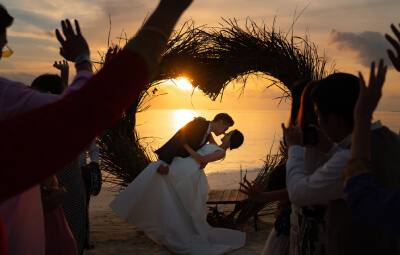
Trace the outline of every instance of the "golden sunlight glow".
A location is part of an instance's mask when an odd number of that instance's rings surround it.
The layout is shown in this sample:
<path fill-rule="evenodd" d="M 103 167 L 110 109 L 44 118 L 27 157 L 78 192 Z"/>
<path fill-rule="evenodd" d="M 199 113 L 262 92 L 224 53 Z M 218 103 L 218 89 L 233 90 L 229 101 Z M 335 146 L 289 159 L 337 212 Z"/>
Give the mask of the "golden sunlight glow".
<path fill-rule="evenodd" d="M 179 88 L 183 90 L 193 90 L 193 86 L 192 85 L 188 79 L 183 77 L 179 77 L 178 79 L 172 79 L 172 82 Z"/>
<path fill-rule="evenodd" d="M 186 109 L 177 109 L 179 110 L 174 110 L 173 109 L 175 118 L 174 117 L 174 122 L 176 130 L 178 130 L 182 127 L 187 123 L 193 120 L 194 117 L 197 117 L 197 115 L 195 111 Z"/>

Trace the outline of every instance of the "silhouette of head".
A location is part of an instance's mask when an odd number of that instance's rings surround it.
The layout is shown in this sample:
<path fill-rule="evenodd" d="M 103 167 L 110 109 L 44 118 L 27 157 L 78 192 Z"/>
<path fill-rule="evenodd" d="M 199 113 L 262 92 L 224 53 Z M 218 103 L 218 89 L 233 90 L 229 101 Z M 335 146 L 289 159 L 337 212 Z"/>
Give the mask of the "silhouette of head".
<path fill-rule="evenodd" d="M 358 98 L 359 92 L 359 78 L 353 75 L 345 73 L 336 73 L 316 82 L 316 86 L 312 92 L 311 97 L 319 112 L 323 120 L 326 120 L 329 114 L 333 113 L 342 118 L 348 126 L 353 127 L 354 125 L 354 120 L 353 116 L 354 108 Z"/>
<path fill-rule="evenodd" d="M 41 92 L 55 94 L 60 94 L 64 91 L 64 87 L 63 83 L 61 79 L 58 75 L 46 74 L 45 74 L 38 77 L 32 82 L 31 87 Z"/>
<path fill-rule="evenodd" d="M 234 125 L 234 122 L 232 118 L 228 114 L 224 113 L 218 113 L 214 118 L 212 122 L 216 123 L 214 134 L 218 136 L 225 133 L 228 129 L 230 127 Z"/>
<path fill-rule="evenodd" d="M 240 131 L 235 129 L 236 130 L 233 130 L 231 135 L 230 142 L 230 147 L 229 147 L 231 150 L 239 147 L 243 144 L 244 140 L 244 136 Z"/>
<path fill-rule="evenodd" d="M 0 4 L 0 51 L 2 52 L 3 47 L 7 44 L 7 37 L 6 28 L 12 25 L 14 18 L 11 16 L 9 14 L 3 5 Z M 0 60 L 1 58 L 1 53 L 0 55 Z"/>

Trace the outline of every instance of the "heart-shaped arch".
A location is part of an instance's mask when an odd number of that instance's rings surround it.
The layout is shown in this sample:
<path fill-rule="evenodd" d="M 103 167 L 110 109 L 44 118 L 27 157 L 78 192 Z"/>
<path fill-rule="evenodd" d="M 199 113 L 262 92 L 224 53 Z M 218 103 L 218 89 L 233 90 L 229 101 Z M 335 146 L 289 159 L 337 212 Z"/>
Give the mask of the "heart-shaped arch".
<path fill-rule="evenodd" d="M 296 81 L 310 79 L 320 79 L 328 74 L 325 68 L 327 59 L 318 56 L 317 47 L 306 38 L 296 37 L 291 33 L 284 33 L 273 28 L 268 30 L 265 25 L 259 25 L 247 18 L 244 28 L 239 27 L 236 20 L 224 20 L 220 27 L 215 28 L 203 27 L 195 27 L 193 20 L 186 22 L 180 30 L 176 31 L 169 41 L 162 59 L 159 72 L 135 102 L 115 124 L 98 139 L 98 143 L 101 148 L 101 155 L 103 170 L 111 174 L 106 181 L 123 186 L 127 186 L 154 158 L 148 147 L 140 143 L 140 138 L 135 129 L 136 113 L 144 109 L 141 107 L 155 96 L 154 91 L 155 86 L 169 79 L 176 79 L 183 76 L 189 79 L 192 85 L 203 91 L 205 95 L 214 100 L 223 95 L 225 87 L 236 79 L 253 74 L 273 77 L 275 81 L 271 86 L 279 86 L 290 98 L 290 91 Z M 242 89 L 246 88 L 244 82 Z"/>

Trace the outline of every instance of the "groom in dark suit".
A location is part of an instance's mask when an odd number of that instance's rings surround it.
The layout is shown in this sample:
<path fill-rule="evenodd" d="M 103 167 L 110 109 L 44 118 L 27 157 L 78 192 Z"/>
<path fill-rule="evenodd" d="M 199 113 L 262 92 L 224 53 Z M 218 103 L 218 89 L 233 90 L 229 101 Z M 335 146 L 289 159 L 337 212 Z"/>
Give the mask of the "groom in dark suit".
<path fill-rule="evenodd" d="M 183 127 L 166 143 L 162 147 L 155 151 L 161 161 L 165 162 L 158 167 L 157 172 L 163 175 L 167 175 L 169 171 L 169 167 L 174 157 L 186 157 L 190 156 L 189 152 L 182 146 L 187 143 L 192 149 L 196 151 L 208 142 L 215 142 L 211 133 L 212 131 L 217 136 L 225 133 L 234 123 L 233 119 L 227 113 L 220 113 L 216 115 L 212 121 L 207 121 L 206 119 L 199 117 L 188 123 Z"/>

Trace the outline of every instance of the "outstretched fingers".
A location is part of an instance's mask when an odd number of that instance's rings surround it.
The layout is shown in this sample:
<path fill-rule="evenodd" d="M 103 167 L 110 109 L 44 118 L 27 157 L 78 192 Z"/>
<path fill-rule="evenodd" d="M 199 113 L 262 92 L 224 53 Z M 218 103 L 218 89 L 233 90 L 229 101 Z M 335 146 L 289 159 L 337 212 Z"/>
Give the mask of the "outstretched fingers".
<path fill-rule="evenodd" d="M 380 60 L 377 68 L 377 72 L 375 72 L 375 64 L 373 61 L 371 64 L 370 77 L 368 87 L 365 83 L 363 75 L 359 71 L 359 78 L 360 92 L 354 112 L 354 117 L 357 118 L 359 117 L 372 118 L 372 114 L 378 104 L 382 94 L 382 88 L 384 83 L 387 70 L 387 66 L 384 65 L 383 60 Z"/>
<path fill-rule="evenodd" d="M 58 29 L 56 29 L 56 32 L 55 30 L 57 40 L 59 41 L 61 45 L 64 45 L 65 43 L 65 41 L 63 37 Z"/>
<path fill-rule="evenodd" d="M 251 183 L 248 181 L 246 177 L 244 177 L 243 180 L 244 184 L 250 187 L 251 187 Z"/>
<path fill-rule="evenodd" d="M 379 88 L 380 92 L 385 81 L 387 70 L 387 66 L 384 65 L 384 62 L 382 58 L 379 63 L 377 75 L 377 81 Z"/>
<path fill-rule="evenodd" d="M 392 24 L 391 23 L 391 28 L 393 32 L 397 38 L 397 41 L 389 35 L 385 33 L 385 37 L 394 48 L 396 50 L 397 56 L 395 54 L 392 50 L 388 49 L 387 52 L 390 59 L 397 71 L 400 71 L 400 43 L 399 45 L 400 37 L 400 33 L 398 29 Z"/>
<path fill-rule="evenodd" d="M 391 28 L 393 32 L 396 36 L 398 40 L 399 42 L 400 40 L 400 31 L 396 28 L 394 24 L 391 24 Z M 400 27 L 400 24 L 399 25 Z"/>
<path fill-rule="evenodd" d="M 375 81 L 375 62 L 373 62 L 371 63 L 370 72 L 369 83 L 370 85 L 374 83 Z"/>
<path fill-rule="evenodd" d="M 360 89 L 360 93 L 361 95 L 366 88 L 365 81 L 363 76 L 361 72 L 360 71 L 358 72 L 359 76 L 359 81 Z"/>
<path fill-rule="evenodd" d="M 384 65 L 383 59 L 382 58 L 379 62 L 378 69 L 377 67 L 377 72 L 375 75 L 375 64 L 373 61 L 371 64 L 370 78 L 368 88 L 366 88 L 365 83 L 361 83 L 365 81 L 360 81 L 360 86 L 361 85 L 362 85 L 367 89 L 376 95 L 379 94 L 379 96 L 381 95 L 381 91 L 385 80 L 387 70 L 387 66 Z"/>
<path fill-rule="evenodd" d="M 78 20 L 75 19 L 75 25 L 77 36 L 82 36 Z"/>
<path fill-rule="evenodd" d="M 247 195 L 249 195 L 250 188 L 244 184 L 243 183 L 239 183 L 240 187 L 244 189 L 239 189 L 239 191 Z"/>
<path fill-rule="evenodd" d="M 68 41 L 69 37 L 70 34 L 67 26 L 68 26 L 66 23 L 66 21 L 62 20 L 61 23 L 61 29 L 62 27 L 63 34 L 66 38 Z"/>

